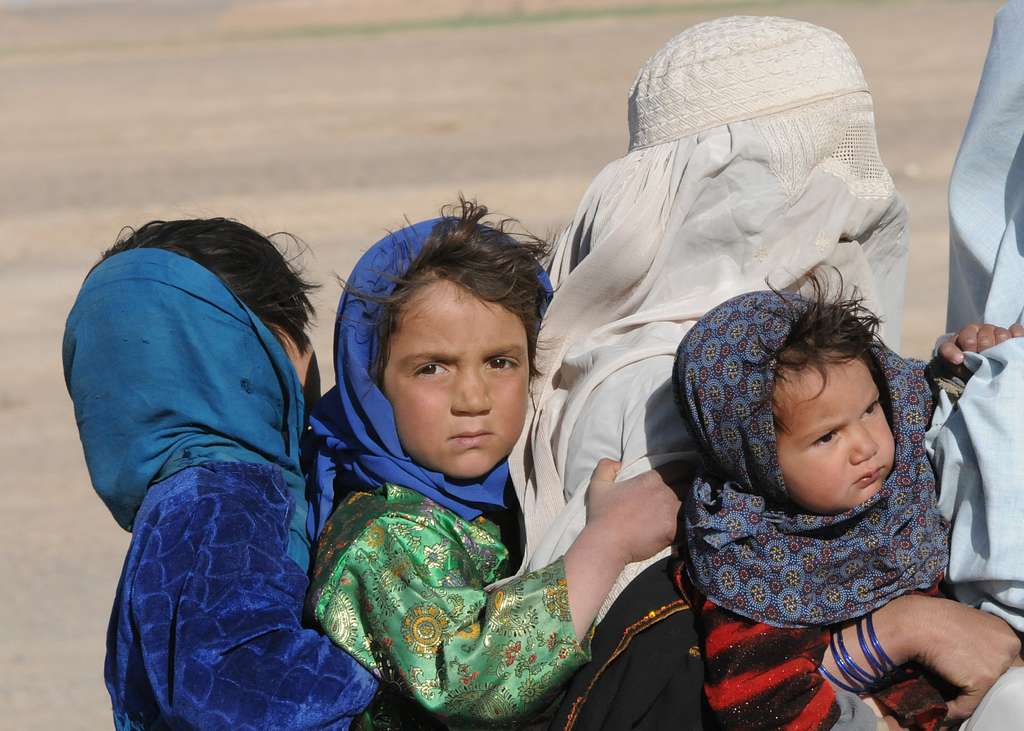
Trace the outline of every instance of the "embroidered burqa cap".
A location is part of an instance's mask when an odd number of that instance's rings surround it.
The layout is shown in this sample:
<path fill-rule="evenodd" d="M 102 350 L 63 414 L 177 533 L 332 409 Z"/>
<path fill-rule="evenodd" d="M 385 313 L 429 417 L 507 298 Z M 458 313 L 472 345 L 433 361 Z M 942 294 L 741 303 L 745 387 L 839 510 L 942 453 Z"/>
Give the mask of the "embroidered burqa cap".
<path fill-rule="evenodd" d="M 935 479 L 925 451 L 924 437 L 932 401 L 920 362 L 906 361 L 883 346 L 869 351 L 884 377 L 891 405 L 891 425 L 895 441 L 895 465 L 879 491 L 861 505 L 835 516 L 809 513 L 789 498 L 778 459 L 772 404 L 777 353 L 788 337 L 792 323 L 808 302 L 796 295 L 781 296 L 771 291 L 742 294 L 715 308 L 697 322 L 679 346 L 673 379 L 680 409 L 703 460 L 684 503 L 688 573 L 696 587 L 718 605 L 756 621 L 782 627 L 831 624 L 858 617 L 911 590 L 929 587 L 942 575 L 948 558 L 947 528 L 937 508 Z"/>
<path fill-rule="evenodd" d="M 630 150 L 679 139 L 717 126 L 774 113 L 868 89 L 860 66 L 845 40 L 832 31 L 804 22 L 784 18 L 735 16 L 699 24 L 670 39 L 641 69 L 631 90 L 629 110 Z"/>
<path fill-rule="evenodd" d="M 540 568 L 565 553 L 585 524 L 585 498 L 593 466 L 602 456 L 622 460 L 621 480 L 670 460 L 696 458 L 671 397 L 671 371 L 677 345 L 694 322 L 714 306 L 742 292 L 764 289 L 766 279 L 777 289 L 798 290 L 811 270 L 833 267 L 841 272 L 847 295 L 855 289 L 883 321 L 881 336 L 888 346 L 898 349 L 908 246 L 907 211 L 878 155 L 871 98 L 851 49 L 832 31 L 800 21 L 769 17 L 730 17 L 693 26 L 673 38 L 641 68 L 629 97 L 630 149 L 599 172 L 582 198 L 574 218 L 557 240 L 549 271 L 557 292 L 541 331 L 540 376 L 533 382 L 529 428 L 509 462 L 525 516 L 527 568 Z M 610 594 L 609 602 L 646 564 L 626 568 Z"/>

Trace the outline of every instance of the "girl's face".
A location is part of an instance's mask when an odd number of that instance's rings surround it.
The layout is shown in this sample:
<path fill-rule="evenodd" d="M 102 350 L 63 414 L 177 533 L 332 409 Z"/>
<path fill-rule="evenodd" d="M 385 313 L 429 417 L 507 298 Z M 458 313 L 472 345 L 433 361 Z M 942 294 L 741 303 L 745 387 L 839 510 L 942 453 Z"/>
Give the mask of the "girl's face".
<path fill-rule="evenodd" d="M 503 307 L 484 302 L 454 284 L 441 280 L 427 286 L 407 304 L 390 339 L 388 360 L 383 373 L 382 390 L 393 406 L 400 441 L 407 454 L 418 464 L 456 479 L 471 479 L 484 475 L 509 455 L 524 425 L 529 371 L 526 331 L 519 318 Z"/>
<path fill-rule="evenodd" d="M 879 401 L 879 391 L 866 364 L 859 359 L 826 366 L 827 382 L 823 383 L 821 375 L 813 368 L 787 373 L 785 379 L 776 382 L 773 408 L 785 427 L 776 430 L 779 462 L 790 498 L 807 510 L 820 514 L 839 514 L 859 505 L 875 494 L 891 471 L 894 463 L 894 437 Z"/>

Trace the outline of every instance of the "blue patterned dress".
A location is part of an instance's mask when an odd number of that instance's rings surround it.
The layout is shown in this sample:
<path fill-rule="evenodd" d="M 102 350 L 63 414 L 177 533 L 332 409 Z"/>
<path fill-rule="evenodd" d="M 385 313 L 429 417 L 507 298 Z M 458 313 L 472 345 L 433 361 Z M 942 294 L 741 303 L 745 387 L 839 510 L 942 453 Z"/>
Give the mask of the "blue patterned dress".
<path fill-rule="evenodd" d="M 323 636 L 300 626 L 300 615 L 308 577 L 287 554 L 289 498 L 280 470 L 273 466 L 239 463 L 212 463 L 184 470 L 150 488 L 137 516 L 110 623 L 105 673 L 117 729 L 291 729 L 348 728 L 351 718 L 367 707 L 378 685 L 371 675 Z"/>

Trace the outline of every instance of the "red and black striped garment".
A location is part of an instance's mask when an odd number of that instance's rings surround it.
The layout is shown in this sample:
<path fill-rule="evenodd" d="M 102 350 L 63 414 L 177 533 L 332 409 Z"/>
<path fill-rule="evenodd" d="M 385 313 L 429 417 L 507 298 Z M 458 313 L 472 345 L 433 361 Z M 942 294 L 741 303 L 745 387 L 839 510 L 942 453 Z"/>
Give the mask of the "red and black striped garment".
<path fill-rule="evenodd" d="M 831 638 L 828 627 L 778 628 L 741 617 L 705 599 L 700 614 L 705 666 L 705 696 L 722 729 L 812 731 L 831 729 L 839 719 L 840 711 L 833 688 L 817 670 Z M 906 728 L 928 731 L 937 728 L 946 713 L 946 706 L 937 688 L 926 676 L 918 673 L 871 695 L 876 702 Z"/>

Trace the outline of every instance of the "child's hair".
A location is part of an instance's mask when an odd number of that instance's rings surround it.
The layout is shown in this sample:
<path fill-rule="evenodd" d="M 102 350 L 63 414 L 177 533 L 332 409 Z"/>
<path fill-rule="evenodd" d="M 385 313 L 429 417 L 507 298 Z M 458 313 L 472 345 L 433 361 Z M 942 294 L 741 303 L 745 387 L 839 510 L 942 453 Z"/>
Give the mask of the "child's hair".
<path fill-rule="evenodd" d="M 124 251 L 143 248 L 161 249 L 190 258 L 218 277 L 230 291 L 249 307 L 278 338 L 283 334 L 304 353 L 311 347 L 308 330 L 315 312 L 308 295 L 320 286 L 306 280 L 292 258 L 288 259 L 270 238 L 283 235 L 301 246 L 294 236 L 284 233 L 275 233 L 268 237 L 239 222 L 224 218 L 165 221 L 153 220 L 137 229 L 124 228 L 114 245 L 101 255 L 101 261 Z"/>
<path fill-rule="evenodd" d="M 882 345 L 877 333 L 880 319 L 863 305 L 863 297 L 855 294 L 849 297 L 842 297 L 842 279 L 840 275 L 836 295 L 831 295 L 824 279 L 815 272 L 809 278 L 813 294 L 801 305 L 796 305 L 783 294 L 773 289 L 786 304 L 791 317 L 789 334 L 773 355 L 775 362 L 775 383 L 785 381 L 788 374 L 795 373 L 807 368 L 814 368 L 822 378 L 822 389 L 826 387 L 829 366 L 861 359 L 869 369 L 882 395 L 885 414 L 890 413 L 885 402 L 886 392 L 875 360 L 870 354 L 871 348 Z M 777 429 L 785 430 L 785 426 L 775 408 Z"/>
<path fill-rule="evenodd" d="M 518 317 L 524 327 L 527 340 L 530 375 L 536 376 L 535 359 L 540 317 L 547 295 L 539 279 L 541 263 L 550 251 L 547 242 L 529 234 L 508 232 L 507 227 L 518 223 L 514 219 L 504 218 L 494 222 L 483 222 L 488 213 L 487 207 L 460 196 L 458 203 L 444 206 L 440 213 L 446 220 L 434 228 L 404 273 L 391 277 L 396 287 L 388 297 L 376 298 L 357 291 L 352 293 L 376 302 L 381 306 L 377 333 L 380 346 L 373 363 L 373 377 L 380 384 L 389 356 L 389 341 L 397 326 L 404 309 L 420 291 L 434 282 L 443 281 L 451 282 L 482 301 L 499 305 Z"/>

